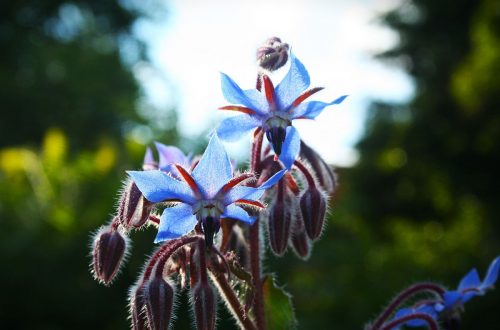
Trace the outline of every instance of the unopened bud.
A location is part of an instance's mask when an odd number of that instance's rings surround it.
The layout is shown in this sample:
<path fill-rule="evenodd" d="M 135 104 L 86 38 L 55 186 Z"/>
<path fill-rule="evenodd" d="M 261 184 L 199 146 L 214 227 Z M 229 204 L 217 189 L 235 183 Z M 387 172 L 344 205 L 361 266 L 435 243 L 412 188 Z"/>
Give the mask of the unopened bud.
<path fill-rule="evenodd" d="M 288 242 L 290 235 L 290 227 L 294 211 L 292 207 L 283 202 L 277 201 L 270 206 L 268 218 L 268 230 L 270 245 L 272 250 L 275 254 L 279 256 L 283 255 L 286 250 Z"/>
<path fill-rule="evenodd" d="M 336 187 L 336 178 L 334 173 L 332 169 L 324 160 L 320 155 L 306 144 L 301 141 L 300 154 L 300 158 L 307 160 L 317 179 L 322 188 L 329 194 L 333 193 Z"/>
<path fill-rule="evenodd" d="M 200 281 L 192 290 L 192 305 L 194 310 L 197 329 L 200 330 L 210 330 L 215 329 L 216 313 L 216 308 L 217 304 L 216 297 L 214 290 L 207 282 Z"/>
<path fill-rule="evenodd" d="M 110 284 L 110 283 L 116 275 L 123 260 L 126 252 L 127 244 L 126 238 L 118 231 L 109 227 L 105 227 L 99 231 L 95 237 L 93 244 L 93 264 L 94 274 L 97 279 L 106 285 Z"/>
<path fill-rule="evenodd" d="M 161 277 L 156 276 L 148 281 L 144 288 L 144 299 L 146 303 L 147 318 L 150 330 L 168 330 L 172 314 L 174 303 L 175 292 L 173 287 Z"/>
<path fill-rule="evenodd" d="M 307 234 L 311 240 L 317 239 L 321 234 L 325 220 L 327 200 L 323 193 L 319 191 L 316 187 L 309 187 L 300 198 L 300 208 L 305 227 Z"/>
<path fill-rule="evenodd" d="M 126 228 L 138 228 L 144 225 L 148 219 L 153 207 L 153 203 L 149 202 L 142 194 L 135 183 L 130 180 L 127 185 L 121 198 L 118 212 L 118 216 L 121 224 Z"/>
<path fill-rule="evenodd" d="M 130 311 L 130 316 L 132 324 L 132 330 L 144 330 L 148 329 L 146 317 L 145 313 L 146 305 L 144 294 L 144 286 L 135 286 L 131 289 L 129 297 Z"/>
<path fill-rule="evenodd" d="M 309 238 L 306 233 L 302 217 L 297 217 L 294 222 L 292 226 L 291 234 L 290 243 L 296 255 L 300 258 L 304 260 L 308 259 L 310 255 L 311 249 L 311 243 Z"/>
<path fill-rule="evenodd" d="M 272 37 L 267 40 L 262 46 L 258 48 L 256 55 L 258 65 L 265 70 L 274 71 L 285 65 L 288 59 L 288 55 L 289 45 L 282 42 L 278 37 Z"/>

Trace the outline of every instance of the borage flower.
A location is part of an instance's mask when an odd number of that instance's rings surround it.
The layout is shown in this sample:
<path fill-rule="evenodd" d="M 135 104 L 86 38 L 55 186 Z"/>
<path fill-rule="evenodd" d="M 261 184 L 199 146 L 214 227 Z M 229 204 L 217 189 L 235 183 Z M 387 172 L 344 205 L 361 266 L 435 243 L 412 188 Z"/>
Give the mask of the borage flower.
<path fill-rule="evenodd" d="M 211 139 L 201 159 L 192 172 L 177 164 L 173 165 L 179 174 L 179 178 L 162 171 L 129 171 L 128 173 L 146 199 L 153 203 L 166 202 L 175 202 L 174 206 L 165 208 L 161 217 L 158 232 L 155 243 L 179 237 L 191 231 L 200 222 L 208 245 L 212 245 L 213 238 L 220 228 L 220 220 L 226 218 L 236 219 L 251 224 L 256 220 L 239 206 L 246 205 L 261 208 L 265 207 L 258 199 L 263 195 L 264 191 L 277 182 L 284 174 L 285 170 L 281 170 L 269 179 L 261 186 L 256 188 L 241 185 L 253 177 L 252 173 L 246 173 L 233 177 L 233 171 L 229 157 L 215 133 Z"/>
<path fill-rule="evenodd" d="M 426 314 L 436 319 L 442 320 L 445 325 L 445 329 L 450 327 L 446 326 L 460 321 L 460 314 L 463 310 L 463 305 L 473 297 L 483 295 L 489 290 L 494 288 L 494 285 L 498 278 L 500 265 L 500 257 L 498 257 L 491 262 L 486 275 L 482 282 L 476 269 L 472 269 L 469 273 L 462 278 L 456 290 L 445 291 L 440 300 L 428 300 L 421 302 L 417 302 L 414 306 L 407 308 L 403 308 L 397 311 L 393 319 L 394 320 L 410 315 L 422 313 Z M 424 321 L 419 319 L 415 319 L 404 323 L 407 327 L 418 327 L 427 325 Z"/>
<path fill-rule="evenodd" d="M 276 88 L 268 76 L 264 74 L 261 78 L 263 88 L 262 92 L 256 89 L 242 90 L 227 74 L 221 73 L 222 92 L 226 100 L 236 105 L 223 106 L 219 109 L 241 112 L 244 114 L 224 119 L 217 128 L 217 132 L 221 139 L 229 141 L 237 140 L 243 134 L 257 128 L 262 128 L 275 153 L 287 168 L 291 167 L 299 152 L 300 146 L 300 137 L 297 131 L 292 125 L 292 121 L 296 119 L 313 119 L 321 113 L 324 108 L 330 105 L 339 104 L 348 96 L 342 96 L 329 103 L 317 101 L 303 102 L 315 93 L 323 89 L 318 87 L 309 89 L 310 77 L 304 66 L 292 53 L 290 57 L 291 61 L 290 69 L 284 78 Z"/>

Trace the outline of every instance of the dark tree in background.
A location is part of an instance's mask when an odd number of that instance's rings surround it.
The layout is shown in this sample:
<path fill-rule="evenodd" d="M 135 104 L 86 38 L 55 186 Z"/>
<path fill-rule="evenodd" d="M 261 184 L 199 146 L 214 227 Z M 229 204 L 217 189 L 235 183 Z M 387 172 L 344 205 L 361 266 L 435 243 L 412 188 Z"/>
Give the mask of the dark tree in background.
<path fill-rule="evenodd" d="M 125 305 L 128 286 L 134 281 L 143 261 L 132 258 L 122 277 L 123 281 L 106 290 L 94 282 L 87 267 L 90 261 L 88 254 L 89 231 L 96 229 L 112 212 L 117 188 L 124 177 L 124 170 L 139 165 L 145 148 L 130 136 L 133 129 L 149 123 L 147 119 L 137 113 L 145 94 L 133 74 L 136 65 L 149 66 L 144 45 L 132 33 L 134 25 L 139 19 L 150 19 L 167 14 L 160 1 L 62 0 L 0 1 L 0 228 L 0 328 L 5 329 L 123 329 L 128 327 Z M 151 136 L 165 143 L 176 143 L 175 118 L 169 109 L 156 109 L 155 113 L 163 115 L 162 121 L 173 121 L 161 135 L 153 127 Z M 138 243 L 133 252 L 140 258 L 150 250 L 142 250 Z M 153 238 L 142 235 L 147 242 Z"/>
<path fill-rule="evenodd" d="M 413 282 L 432 279 L 453 287 L 470 268 L 475 266 L 483 277 L 489 262 L 500 253 L 500 186 L 497 181 L 500 158 L 500 2 L 492 0 L 479 1 L 473 0 L 446 1 L 417 0 L 407 1 L 400 7 L 384 16 L 383 22 L 398 33 L 400 40 L 395 48 L 380 56 L 381 61 L 401 66 L 412 76 L 415 86 L 415 95 L 408 104 L 374 103 L 370 111 L 365 135 L 358 144 L 360 159 L 354 167 L 339 170 L 340 184 L 338 193 L 333 203 L 331 224 L 325 238 L 318 243 L 309 263 L 281 265 L 280 274 L 288 274 L 282 282 L 291 284 L 299 320 L 304 328 L 321 328 L 330 323 L 340 329 L 360 329 L 363 323 L 374 317 L 393 294 Z M 483 300 L 467 304 L 462 329 L 490 329 L 499 322 L 497 310 L 500 305 L 500 296 L 497 290 Z M 274 267 L 280 267 L 281 259 Z"/>

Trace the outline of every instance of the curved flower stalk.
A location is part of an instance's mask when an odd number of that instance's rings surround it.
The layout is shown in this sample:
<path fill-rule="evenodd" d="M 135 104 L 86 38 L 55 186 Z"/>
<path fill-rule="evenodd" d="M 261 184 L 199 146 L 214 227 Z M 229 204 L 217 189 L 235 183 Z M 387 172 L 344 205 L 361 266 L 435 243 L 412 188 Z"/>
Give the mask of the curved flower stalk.
<path fill-rule="evenodd" d="M 300 150 L 300 137 L 298 132 L 292 124 L 293 120 L 300 119 L 314 119 L 328 106 L 341 103 L 348 95 L 344 95 L 328 103 L 317 101 L 303 102 L 311 96 L 324 88 L 309 88 L 310 77 L 303 64 L 291 52 L 290 59 L 291 63 L 290 68 L 284 79 L 275 88 L 270 78 L 265 74 L 260 76 L 261 81 L 258 85 L 263 86 L 262 91 L 257 89 L 243 90 L 226 74 L 221 73 L 221 84 L 223 94 L 226 100 L 234 105 L 224 106 L 219 109 L 240 112 L 244 114 L 224 119 L 217 128 L 217 132 L 221 139 L 228 141 L 235 141 L 243 134 L 260 127 L 264 132 L 274 151 L 276 156 L 282 161 L 286 168 L 290 169 Z"/>
<path fill-rule="evenodd" d="M 259 200 L 265 191 L 277 182 L 283 175 L 286 170 L 281 170 L 257 188 L 241 185 L 254 177 L 252 174 L 246 173 L 233 177 L 233 169 L 227 153 L 215 133 L 211 139 L 201 159 L 192 172 L 178 164 L 173 164 L 181 179 L 176 178 L 162 171 L 128 171 L 129 175 L 147 200 L 153 203 L 171 202 L 175 205 L 166 208 L 161 216 L 158 233 L 155 241 L 156 243 L 182 236 L 194 229 L 196 224 L 200 223 L 204 233 L 208 247 L 212 246 L 213 236 L 220 230 L 220 220 L 227 218 L 236 219 L 251 224 L 256 220 L 240 206 L 245 205 L 253 207 L 263 208 L 264 206 Z"/>
<path fill-rule="evenodd" d="M 421 327 L 429 325 L 429 320 L 420 316 L 424 315 L 430 317 L 436 322 L 441 322 L 444 329 L 458 329 L 461 318 L 461 314 L 464 310 L 463 305 L 475 296 L 482 296 L 489 290 L 494 288 L 494 285 L 498 278 L 500 266 L 500 256 L 493 260 L 489 267 L 486 276 L 482 282 L 476 269 L 473 269 L 462 278 L 456 290 L 447 290 L 441 289 L 437 284 L 417 284 L 403 291 L 395 300 L 396 303 L 391 304 L 382 314 L 375 322 L 373 326 L 367 328 L 373 330 L 382 329 L 387 330 L 394 329 L 398 329 L 402 326 L 413 327 Z M 432 292 L 436 295 L 432 298 L 427 297 L 419 300 L 410 307 L 405 307 L 397 310 L 390 321 L 385 322 L 387 317 L 400 305 L 413 295 L 423 291 Z"/>

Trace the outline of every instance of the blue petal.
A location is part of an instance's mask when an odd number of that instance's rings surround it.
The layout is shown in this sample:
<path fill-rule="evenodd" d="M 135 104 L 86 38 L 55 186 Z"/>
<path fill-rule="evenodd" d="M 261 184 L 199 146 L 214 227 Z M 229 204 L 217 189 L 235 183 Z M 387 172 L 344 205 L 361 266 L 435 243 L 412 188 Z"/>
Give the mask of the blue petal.
<path fill-rule="evenodd" d="M 429 305 L 424 305 L 417 308 L 404 308 L 397 311 L 394 316 L 393 320 L 410 315 L 418 313 L 422 313 L 427 314 L 433 318 L 433 319 L 437 319 L 437 315 L 433 307 Z M 409 327 L 420 327 L 428 325 L 427 322 L 421 319 L 413 319 L 403 324 Z"/>
<path fill-rule="evenodd" d="M 227 205 L 231 204 L 241 199 L 251 200 L 256 201 L 261 198 L 265 191 L 270 188 L 280 180 L 286 172 L 286 170 L 281 170 L 275 174 L 260 186 L 256 188 L 255 187 L 241 186 L 237 186 L 228 191 L 224 197 L 224 204 Z"/>
<path fill-rule="evenodd" d="M 285 109 L 290 106 L 297 97 L 309 87 L 310 83 L 310 78 L 308 73 L 306 69 L 302 63 L 291 53 L 290 55 L 291 65 L 288 72 L 284 78 L 275 89 L 275 94 L 277 97 L 278 105 L 280 109 Z"/>
<path fill-rule="evenodd" d="M 499 272 L 500 264 L 500 256 L 493 260 L 493 261 L 490 265 L 488 271 L 484 280 L 481 286 L 481 289 L 484 290 L 491 288 L 495 283 L 497 280 Z"/>
<path fill-rule="evenodd" d="M 221 86 L 223 95 L 226 100 L 231 103 L 236 104 L 240 104 L 251 109 L 255 111 L 259 114 L 264 115 L 269 112 L 269 106 L 264 94 L 256 90 L 247 90 L 243 91 L 230 77 L 223 73 L 221 73 Z"/>
<path fill-rule="evenodd" d="M 144 158 L 143 163 L 143 165 L 154 165 L 155 163 L 155 162 L 151 148 L 147 147 Z"/>
<path fill-rule="evenodd" d="M 302 103 L 298 106 L 292 110 L 292 119 L 305 118 L 309 119 L 313 119 L 317 117 L 321 113 L 325 107 L 332 105 L 339 104 L 348 96 L 344 95 L 329 103 L 318 101 L 313 101 Z"/>
<path fill-rule="evenodd" d="M 446 291 L 443 296 L 444 300 L 445 309 L 449 309 L 454 307 L 462 298 L 463 297 L 461 293 L 458 291 Z"/>
<path fill-rule="evenodd" d="M 481 281 L 478 273 L 476 269 L 472 269 L 467 275 L 463 277 L 458 287 L 458 291 L 462 292 L 467 289 L 475 288 L 479 288 L 480 284 L 481 286 Z"/>
<path fill-rule="evenodd" d="M 160 223 L 158 232 L 154 242 L 157 243 L 167 240 L 177 238 L 189 232 L 193 229 L 197 222 L 197 218 L 193 215 L 193 211 L 191 206 L 186 204 L 180 204 L 173 207 L 167 208 L 164 210 L 160 220 Z"/>
<path fill-rule="evenodd" d="M 248 215 L 248 213 L 240 207 L 235 205 L 230 205 L 226 207 L 225 212 L 220 216 L 223 218 L 229 218 L 236 219 L 242 221 L 246 223 L 252 224 L 254 223 L 256 218 Z"/>
<path fill-rule="evenodd" d="M 168 146 L 158 142 L 155 142 L 155 145 L 158 151 L 159 155 L 159 165 L 160 169 L 164 170 L 167 166 L 174 163 L 187 167 L 189 167 L 189 159 L 184 154 L 181 150 L 176 147 L 172 146 Z"/>
<path fill-rule="evenodd" d="M 241 199 L 257 200 L 263 195 L 264 191 L 253 187 L 243 186 L 236 186 L 231 189 L 225 194 L 224 199 L 224 205 L 229 205 Z"/>
<path fill-rule="evenodd" d="M 279 161 L 280 159 L 287 169 L 290 169 L 298 155 L 300 150 L 300 137 L 298 131 L 293 126 L 289 126 L 286 131 L 286 135 L 284 143 L 283 143 L 281 155 L 279 157 Z"/>
<path fill-rule="evenodd" d="M 230 117 L 223 120 L 219 125 L 216 130 L 218 135 L 222 140 L 227 141 L 235 141 L 239 139 L 244 135 L 254 129 L 261 126 L 262 122 L 256 118 L 252 116 L 248 115 L 238 115 L 236 116 Z"/>
<path fill-rule="evenodd" d="M 161 202 L 166 200 L 177 199 L 186 203 L 190 204 L 195 202 L 195 197 L 193 192 L 189 186 L 184 183 L 173 178 L 161 171 L 157 170 L 152 170 L 150 171 L 129 171 L 127 172 L 145 197 L 147 199 L 152 202 Z"/>
<path fill-rule="evenodd" d="M 283 169 L 274 174 L 272 177 L 267 180 L 261 185 L 258 188 L 258 189 L 263 190 L 269 189 L 281 179 L 287 171 L 286 169 Z"/>
<path fill-rule="evenodd" d="M 192 175 L 206 199 L 207 198 L 212 198 L 232 177 L 232 166 L 228 155 L 224 147 L 215 132 L 210 140 L 208 145 L 200 161 L 193 171 Z"/>

